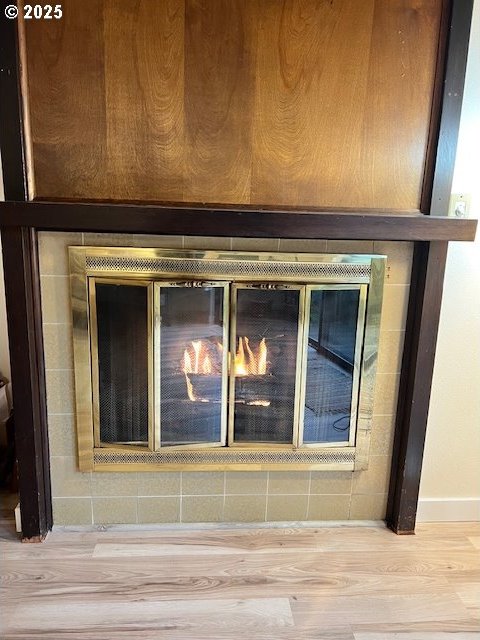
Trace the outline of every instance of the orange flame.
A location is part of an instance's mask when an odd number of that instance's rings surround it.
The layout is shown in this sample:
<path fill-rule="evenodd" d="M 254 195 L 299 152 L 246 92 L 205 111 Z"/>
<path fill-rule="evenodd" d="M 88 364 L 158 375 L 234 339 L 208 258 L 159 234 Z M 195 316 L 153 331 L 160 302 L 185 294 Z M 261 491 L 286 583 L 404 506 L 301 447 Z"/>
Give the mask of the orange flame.
<path fill-rule="evenodd" d="M 185 373 L 185 377 L 187 390 L 188 397 L 190 401 L 195 401 L 196 397 L 193 390 L 193 386 L 187 373 Z"/>
<path fill-rule="evenodd" d="M 184 374 L 211 374 L 213 369 L 211 360 L 207 351 L 201 340 L 191 342 L 191 348 L 184 349 L 182 370 Z"/>
<path fill-rule="evenodd" d="M 235 376 L 261 375 L 265 375 L 267 370 L 267 357 L 268 353 L 265 338 L 260 341 L 256 354 L 252 351 L 248 337 L 240 337 L 237 352 L 235 358 Z"/>
<path fill-rule="evenodd" d="M 212 360 L 208 352 L 208 347 L 200 340 L 190 342 L 192 343 L 185 349 L 183 354 L 182 371 L 185 375 L 188 398 L 192 401 L 208 402 L 208 400 L 197 396 L 194 391 L 193 385 L 189 376 L 191 374 L 196 374 L 211 375 L 213 372 L 213 367 Z M 221 343 L 216 346 L 220 351 Z"/>
<path fill-rule="evenodd" d="M 199 340 L 191 342 L 184 351 L 181 370 L 185 376 L 187 393 L 189 400 L 194 401 L 208 402 L 208 400 L 196 395 L 190 376 L 192 374 L 211 375 L 218 370 L 217 356 L 223 352 L 223 346 L 220 342 L 215 345 L 218 352 L 215 356 L 215 347 L 212 353 L 212 345 L 206 344 Z M 249 337 L 239 337 L 238 349 L 235 356 L 234 369 L 236 376 L 262 375 L 267 374 L 267 361 L 268 353 L 265 338 L 260 341 L 257 349 L 251 349 Z M 258 400 L 247 403 L 252 405 L 269 406 L 271 402 L 264 400 Z"/>

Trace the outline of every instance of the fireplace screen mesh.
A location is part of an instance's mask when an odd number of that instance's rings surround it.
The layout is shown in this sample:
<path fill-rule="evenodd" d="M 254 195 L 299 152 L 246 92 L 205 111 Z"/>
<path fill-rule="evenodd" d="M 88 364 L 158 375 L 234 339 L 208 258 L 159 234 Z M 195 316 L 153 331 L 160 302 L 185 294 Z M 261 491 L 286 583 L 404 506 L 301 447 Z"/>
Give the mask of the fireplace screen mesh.
<path fill-rule="evenodd" d="M 234 408 L 232 417 L 234 426 L 233 440 L 237 442 L 292 443 L 295 411 L 296 365 L 298 342 L 300 301 L 300 289 L 277 287 L 273 289 L 235 287 L 236 308 L 235 317 L 236 330 L 232 342 L 235 346 L 234 362 L 232 371 Z"/>
<path fill-rule="evenodd" d="M 96 300 L 98 363 L 99 437 L 101 443 L 133 443 L 143 445 L 148 445 L 148 313 L 147 287 L 104 283 L 96 282 Z"/>
<path fill-rule="evenodd" d="M 357 330 L 361 289 L 324 289 L 311 290 L 308 322 L 304 416 L 303 421 L 303 444 L 337 442 L 349 442 L 352 419 L 352 400 L 354 388 L 356 347 L 357 343 Z M 361 342 L 357 347 L 361 349 Z"/>
<path fill-rule="evenodd" d="M 162 446 L 214 444 L 222 441 L 223 395 L 227 346 L 224 339 L 224 287 L 204 284 L 201 286 L 159 286 L 160 296 L 159 305 L 161 318 L 160 329 L 160 347 L 159 414 Z"/>

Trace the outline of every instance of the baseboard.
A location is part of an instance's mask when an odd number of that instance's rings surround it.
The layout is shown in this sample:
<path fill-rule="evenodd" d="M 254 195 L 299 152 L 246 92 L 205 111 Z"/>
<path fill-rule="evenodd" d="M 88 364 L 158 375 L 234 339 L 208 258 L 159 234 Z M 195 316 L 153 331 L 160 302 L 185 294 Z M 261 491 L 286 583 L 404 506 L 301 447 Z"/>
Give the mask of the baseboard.
<path fill-rule="evenodd" d="M 16 532 L 20 533 L 22 532 L 21 519 L 20 503 L 18 503 L 14 511 L 16 530 Z"/>
<path fill-rule="evenodd" d="M 440 498 L 420 499 L 418 504 L 417 515 L 417 522 L 443 522 L 480 521 L 480 497 L 475 498 Z"/>

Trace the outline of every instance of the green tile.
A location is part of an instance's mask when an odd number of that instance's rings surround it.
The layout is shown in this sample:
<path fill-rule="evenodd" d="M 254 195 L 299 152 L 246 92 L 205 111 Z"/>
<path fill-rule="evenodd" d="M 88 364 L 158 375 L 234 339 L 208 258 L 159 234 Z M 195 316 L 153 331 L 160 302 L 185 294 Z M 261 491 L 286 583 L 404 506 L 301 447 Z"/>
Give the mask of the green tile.
<path fill-rule="evenodd" d="M 269 495 L 267 499 L 267 510 L 266 521 L 299 521 L 306 520 L 307 514 L 308 495 Z"/>
<path fill-rule="evenodd" d="M 268 494 L 307 494 L 309 486 L 310 474 L 309 472 L 297 471 L 274 471 L 269 473 L 268 490 Z"/>
<path fill-rule="evenodd" d="M 191 496 L 182 498 L 182 514 L 181 516 L 182 522 L 194 522 L 198 523 L 207 522 L 219 522 L 223 520 L 223 508 L 224 500 L 223 496 Z"/>
<path fill-rule="evenodd" d="M 352 472 L 337 471 L 312 471 L 311 475 L 310 494 L 351 494 L 352 476 Z"/>
<path fill-rule="evenodd" d="M 137 496 L 137 474 L 129 472 L 128 473 L 92 472 L 92 495 L 105 497 L 112 496 Z"/>
<path fill-rule="evenodd" d="M 413 255 L 413 243 L 407 242 L 374 241 L 374 253 L 387 255 L 387 270 L 386 274 L 388 283 L 393 284 L 409 284 L 411 275 L 411 267 Z"/>
<path fill-rule="evenodd" d="M 349 517 L 350 499 L 350 495 L 310 495 L 307 518 L 309 520 L 347 520 Z"/>
<path fill-rule="evenodd" d="M 279 245 L 279 239 L 263 238 L 256 238 L 234 237 L 232 239 L 232 249 L 238 251 L 269 252 L 277 252 Z"/>
<path fill-rule="evenodd" d="M 353 495 L 351 500 L 350 517 L 351 520 L 384 520 L 386 516 L 387 494 L 373 494 L 369 495 Z"/>
<path fill-rule="evenodd" d="M 404 285 L 386 284 L 384 288 L 381 323 L 380 327 L 382 331 L 392 330 L 405 331 L 406 320 L 408 307 L 409 289 L 409 285 Z"/>
<path fill-rule="evenodd" d="M 172 523 L 180 521 L 180 496 L 176 497 L 156 497 L 138 498 L 138 523 L 144 524 L 151 523 Z"/>
<path fill-rule="evenodd" d="M 201 251 L 212 250 L 212 251 L 219 250 L 230 250 L 231 246 L 231 242 L 229 237 L 215 237 L 193 236 L 184 236 L 184 249 L 197 249 Z"/>
<path fill-rule="evenodd" d="M 103 498 L 95 497 L 93 500 L 93 519 L 95 524 L 131 524 L 137 522 L 137 497 L 117 497 Z"/>
<path fill-rule="evenodd" d="M 399 373 L 401 369 L 403 351 L 404 339 L 405 335 L 403 331 L 382 331 L 380 334 L 377 370 L 378 373 Z"/>
<path fill-rule="evenodd" d="M 74 233 L 56 232 L 41 232 L 38 234 L 39 248 L 39 266 L 41 275 L 69 275 L 68 246 L 82 246 L 82 233 L 72 232 Z"/>
<path fill-rule="evenodd" d="M 74 391 L 74 375 L 73 370 L 46 370 L 47 406 L 48 414 L 75 414 Z"/>
<path fill-rule="evenodd" d="M 280 239 L 280 252 L 319 253 L 327 253 L 327 241 L 319 239 Z"/>
<path fill-rule="evenodd" d="M 78 497 L 80 498 L 53 498 L 52 502 L 53 512 L 53 519 L 54 525 L 92 525 L 92 506 L 90 498 Z"/>
<path fill-rule="evenodd" d="M 373 415 L 392 415 L 396 413 L 400 376 L 399 374 L 392 374 L 380 373 L 376 375 L 375 385 Z"/>
<path fill-rule="evenodd" d="M 181 474 L 177 472 L 145 472 L 147 473 L 138 472 L 138 496 L 157 496 L 180 495 L 181 479 Z"/>
<path fill-rule="evenodd" d="M 264 522 L 266 511 L 266 495 L 228 495 L 225 497 L 224 522 Z"/>
<path fill-rule="evenodd" d="M 84 233 L 84 246 L 104 246 L 129 247 L 133 246 L 133 234 L 107 233 Z"/>
<path fill-rule="evenodd" d="M 72 326 L 69 324 L 43 324 L 43 330 L 45 365 L 46 369 L 73 369 L 73 343 Z"/>
<path fill-rule="evenodd" d="M 175 248 L 179 249 L 183 247 L 183 236 L 158 235 L 142 234 L 134 234 L 132 240 L 132 246 L 137 247 L 142 247 L 147 248 L 151 247 L 156 248 L 163 248 L 167 249 L 171 248 Z"/>
<path fill-rule="evenodd" d="M 395 425 L 395 415 L 374 415 L 372 423 L 371 437 L 370 454 L 373 455 L 380 455 L 391 456 L 393 445 Z"/>
<path fill-rule="evenodd" d="M 224 472 L 182 472 L 182 495 L 223 495 L 224 491 Z"/>
<path fill-rule="evenodd" d="M 226 494 L 266 494 L 267 484 L 268 472 L 247 472 L 249 471 L 242 472 L 228 471 L 226 474 Z"/>
<path fill-rule="evenodd" d="M 49 447 L 51 456 L 63 456 L 76 457 L 77 451 L 75 421 L 74 415 L 61 414 L 48 415 L 48 425 Z"/>
<path fill-rule="evenodd" d="M 51 456 L 50 462 L 52 487 L 52 496 L 57 497 L 87 496 L 91 496 L 91 472 L 78 472 L 76 458 L 72 457 L 63 457 Z"/>
<path fill-rule="evenodd" d="M 70 281 L 69 276 L 41 276 L 41 292 L 42 314 L 42 321 L 45 323 L 72 323 L 72 317 L 70 299 Z"/>
<path fill-rule="evenodd" d="M 374 494 L 385 493 L 388 491 L 390 472 L 391 460 L 389 456 L 381 456 L 371 455 L 369 461 L 369 466 L 367 470 L 354 472 L 353 477 L 352 494 Z"/>

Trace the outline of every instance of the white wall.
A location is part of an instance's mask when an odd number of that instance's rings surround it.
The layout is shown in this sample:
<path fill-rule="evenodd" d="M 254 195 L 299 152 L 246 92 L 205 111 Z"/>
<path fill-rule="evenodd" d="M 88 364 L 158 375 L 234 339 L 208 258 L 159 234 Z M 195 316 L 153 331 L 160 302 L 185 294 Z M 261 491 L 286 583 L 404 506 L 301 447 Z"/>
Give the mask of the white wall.
<path fill-rule="evenodd" d="M 419 520 L 451 520 L 480 519 L 480 231 L 474 243 L 450 243 L 449 250 L 431 399 L 418 516 Z M 464 97 L 454 178 L 453 193 L 470 192 L 472 197 L 470 217 L 480 218 L 480 0 L 475 1 Z"/>

